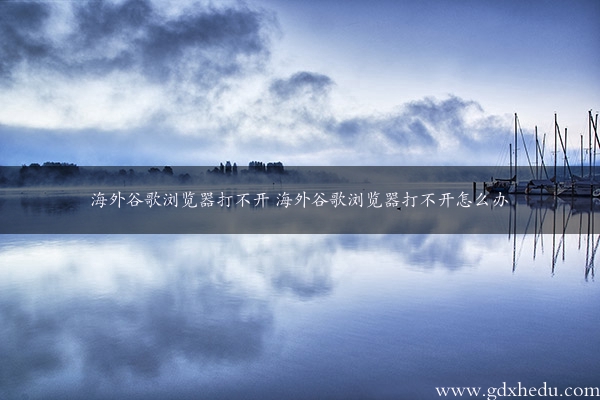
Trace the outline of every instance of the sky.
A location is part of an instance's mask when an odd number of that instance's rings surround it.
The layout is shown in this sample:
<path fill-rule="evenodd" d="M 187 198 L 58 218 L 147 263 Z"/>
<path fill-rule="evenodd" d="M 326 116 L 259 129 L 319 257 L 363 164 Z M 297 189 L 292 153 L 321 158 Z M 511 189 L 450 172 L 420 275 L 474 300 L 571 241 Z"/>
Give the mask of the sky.
<path fill-rule="evenodd" d="M 45 161 L 72 162 L 82 165 L 215 165 L 230 160 L 244 166 L 250 161 L 280 161 L 287 165 L 493 165 L 508 163 L 509 143 L 513 141 L 515 112 L 531 155 L 534 151 L 533 132 L 537 124 L 541 141 L 546 133 L 545 159 L 552 159 L 555 112 L 562 133 L 567 127 L 570 152 L 579 155 L 580 135 L 588 136 L 588 110 L 599 111 L 598 70 L 600 63 L 600 2 L 592 0 L 556 1 L 491 1 L 487 0 L 359 1 L 348 0 L 292 1 L 277 0 L 237 1 L 150 0 L 36 1 L 0 0 L 0 165 L 19 165 Z"/>

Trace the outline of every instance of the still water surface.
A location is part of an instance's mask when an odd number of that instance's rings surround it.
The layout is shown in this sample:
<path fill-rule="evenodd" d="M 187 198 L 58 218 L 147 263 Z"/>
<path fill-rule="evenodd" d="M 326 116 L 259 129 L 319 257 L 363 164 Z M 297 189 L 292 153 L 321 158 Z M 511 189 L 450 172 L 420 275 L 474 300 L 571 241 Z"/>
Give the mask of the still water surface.
<path fill-rule="evenodd" d="M 0 399 L 82 398 L 173 398 L 422 399 L 437 398 L 435 386 L 501 386 L 503 382 L 536 386 L 598 386 L 600 347 L 600 293 L 593 266 L 599 235 L 450 235 L 1 235 L 0 242 Z"/>

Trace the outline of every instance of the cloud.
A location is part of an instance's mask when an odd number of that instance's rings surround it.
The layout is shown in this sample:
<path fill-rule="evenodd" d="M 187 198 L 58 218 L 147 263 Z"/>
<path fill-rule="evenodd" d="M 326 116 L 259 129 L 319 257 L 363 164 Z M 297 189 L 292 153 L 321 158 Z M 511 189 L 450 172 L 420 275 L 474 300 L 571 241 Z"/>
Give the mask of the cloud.
<path fill-rule="evenodd" d="M 130 0 L 114 3 L 102 0 L 85 2 L 73 2 L 53 6 L 47 3 L 28 2 L 24 3 L 0 2 L 1 29 L 3 34 L 0 50 L 3 78 L 10 78 L 17 67 L 25 63 L 38 72 L 52 71 L 71 78 L 87 75 L 106 76 L 115 71 L 133 71 L 153 80 L 178 79 L 192 79 L 193 84 L 213 85 L 224 77 L 239 73 L 262 61 L 268 54 L 266 26 L 268 22 L 264 15 L 246 8 L 225 8 L 221 9 L 196 6 L 184 14 L 173 16 L 163 15 L 149 0 Z M 52 28 L 51 19 L 61 18 L 71 28 L 66 32 L 58 32 Z M 70 7 L 68 14 L 60 13 L 58 7 Z"/>
<path fill-rule="evenodd" d="M 322 96 L 326 95 L 334 83 L 330 77 L 321 74 L 302 71 L 294 74 L 290 77 L 286 79 L 277 79 L 272 82 L 269 88 L 270 92 L 279 100 L 285 101 L 300 96 L 307 96 L 313 101 Z"/>
<path fill-rule="evenodd" d="M 119 130 L 160 125 L 175 132 L 193 132 L 198 126 L 213 128 L 223 125 L 214 111 L 221 106 L 220 98 L 240 81 L 258 73 L 269 59 L 271 34 L 277 30 L 276 21 L 270 14 L 241 5 L 214 7 L 193 3 L 185 4 L 176 10 L 160 8 L 165 5 L 147 0 L 129 0 L 114 2 L 97 0 L 86 2 L 21 3 L 0 1 L 0 88 L 0 102 L 7 105 L 0 112 L 0 121 L 6 125 L 52 129 L 86 129 Z"/>
<path fill-rule="evenodd" d="M 494 149 L 506 140 L 510 122 L 507 118 L 488 115 L 479 103 L 452 95 L 440 99 L 430 97 L 405 103 L 390 113 L 342 116 L 336 111 L 329 96 L 334 81 L 326 76 L 300 72 L 288 78 L 274 80 L 264 98 L 272 100 L 258 102 L 252 105 L 252 111 L 238 116 L 239 126 L 245 134 L 242 140 L 246 147 L 254 145 L 260 148 L 262 152 L 273 152 L 276 159 L 278 150 L 284 149 L 287 158 L 302 154 L 303 164 L 328 165 L 437 165 L 445 163 L 455 164 L 465 161 L 458 153 L 466 151 L 470 153 L 470 163 L 485 163 L 483 158 L 479 160 L 475 155 L 486 153 L 489 158 L 489 149 Z"/>
<path fill-rule="evenodd" d="M 453 95 L 443 99 L 427 98 L 407 103 L 399 107 L 393 112 L 382 115 L 370 115 L 339 119 L 327 125 L 326 129 L 348 147 L 352 146 L 360 148 L 363 155 L 373 157 L 379 155 L 381 160 L 386 164 L 390 158 L 401 157 L 399 164 L 423 165 L 425 161 L 433 165 L 455 161 L 460 159 L 457 155 L 459 151 L 483 150 L 493 147 L 492 143 L 496 143 L 504 136 L 495 134 L 506 130 L 506 119 L 487 115 L 477 102 L 465 100 Z M 472 162 L 478 163 L 477 158 L 471 158 Z"/>
<path fill-rule="evenodd" d="M 504 127 L 503 121 L 497 118 L 491 118 L 485 115 L 482 107 L 476 101 L 468 101 L 455 96 L 450 96 L 444 99 L 427 98 L 407 103 L 394 112 L 387 115 L 377 116 L 356 117 L 340 121 L 330 127 L 331 131 L 342 138 L 353 141 L 373 142 L 378 139 L 385 147 L 386 152 L 408 155 L 413 154 L 424 155 L 428 153 L 436 153 L 463 148 L 476 148 L 488 145 L 487 141 L 494 138 L 490 134 Z M 377 147 L 375 142 L 375 146 L 369 145 L 374 151 Z"/>
<path fill-rule="evenodd" d="M 0 79 L 9 78 L 14 68 L 21 63 L 26 61 L 49 57 L 52 49 L 50 43 L 44 36 L 43 26 L 50 13 L 50 8 L 47 4 L 31 2 L 26 3 L 8 1 L 0 3 Z"/>
<path fill-rule="evenodd" d="M 147 164 L 172 165 L 211 165 L 228 159 L 242 165 L 253 159 L 280 160 L 288 165 L 460 165 L 465 163 L 464 152 L 468 153 L 469 165 L 489 165 L 489 157 L 499 158 L 498 149 L 508 150 L 507 141 L 512 138 L 510 117 L 489 116 L 478 103 L 451 96 L 444 99 L 428 98 L 404 104 L 391 113 L 380 115 L 364 115 L 341 118 L 331 108 L 329 99 L 317 104 L 309 98 L 300 96 L 292 101 L 277 102 L 263 101 L 249 104 L 245 111 L 217 117 L 222 122 L 214 127 L 204 126 L 196 119 L 189 122 L 195 134 L 177 134 L 168 129 L 165 122 L 158 121 L 152 126 L 148 126 L 150 121 L 140 122 L 141 127 L 108 131 L 99 129 L 72 129 L 67 132 L 55 129 L 28 129 L 0 125 L 3 145 L 0 154 L 5 165 L 20 165 L 24 163 L 52 161 L 74 162 L 83 165 L 143 165 Z"/>
<path fill-rule="evenodd" d="M 163 17 L 155 10 L 150 2 L 143 0 L 130 0 L 120 4 L 113 4 L 97 1 L 77 7 L 75 11 L 75 20 L 77 36 L 72 50 L 75 56 L 84 57 L 83 70 L 97 71 L 101 73 L 115 69 L 134 69 L 153 80 L 186 79 L 197 85 L 209 87 L 217 83 L 224 77 L 237 74 L 250 67 L 254 61 L 259 61 L 266 53 L 265 38 L 262 31 L 263 25 L 262 17 L 259 13 L 245 9 L 202 9 L 172 18 Z"/>
<path fill-rule="evenodd" d="M 0 103 L 4 104 L 0 111 L 4 164 L 20 165 L 24 162 L 64 161 L 82 164 L 160 164 L 183 165 L 213 164 L 230 158 L 242 165 L 253 159 L 280 160 L 289 165 L 436 165 L 465 159 L 457 154 L 466 150 L 473 153 L 489 150 L 509 125 L 504 118 L 489 116 L 477 102 L 450 95 L 445 98 L 425 98 L 406 103 L 385 114 L 342 113 L 334 77 L 313 71 L 299 70 L 288 75 L 276 75 L 269 63 L 271 41 L 278 29 L 276 18 L 267 12 L 239 4 L 219 7 L 188 3 L 172 8 L 148 0 L 96 1 L 84 2 L 0 2 Z M 482 162 L 473 157 L 472 163 Z"/>

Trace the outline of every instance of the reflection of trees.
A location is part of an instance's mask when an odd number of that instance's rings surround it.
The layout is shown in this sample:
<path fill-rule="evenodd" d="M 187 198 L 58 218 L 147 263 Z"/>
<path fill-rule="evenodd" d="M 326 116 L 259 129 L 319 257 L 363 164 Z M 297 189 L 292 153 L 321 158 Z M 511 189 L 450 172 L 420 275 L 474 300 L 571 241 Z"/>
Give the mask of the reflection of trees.
<path fill-rule="evenodd" d="M 25 211 L 29 211 L 35 213 L 57 214 L 70 213 L 77 211 L 81 205 L 82 198 L 73 196 L 48 196 L 46 197 L 22 197 L 20 201 L 22 207 Z"/>

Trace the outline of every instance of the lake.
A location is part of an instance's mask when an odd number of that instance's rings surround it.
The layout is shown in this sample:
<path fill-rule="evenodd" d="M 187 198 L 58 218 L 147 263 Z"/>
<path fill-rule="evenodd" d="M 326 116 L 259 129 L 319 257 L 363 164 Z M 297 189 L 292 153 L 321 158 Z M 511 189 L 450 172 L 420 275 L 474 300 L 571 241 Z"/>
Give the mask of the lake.
<path fill-rule="evenodd" d="M 144 171 L 115 177 L 135 176 L 144 186 L 124 181 L 122 186 L 37 186 L 1 189 L 0 200 L 0 399 L 163 399 L 316 399 L 432 399 L 448 388 L 474 388 L 480 397 L 491 399 L 516 387 L 568 390 L 600 387 L 600 340 L 600 290 L 595 279 L 595 262 L 600 241 L 600 200 L 593 198 L 562 198 L 543 195 L 484 197 L 467 177 L 482 175 L 480 168 L 370 168 L 355 170 L 347 180 L 339 175 L 348 168 L 322 172 L 307 171 L 272 181 L 272 176 L 218 177 L 218 181 L 168 186 L 164 177 L 150 185 Z"/>
<path fill-rule="evenodd" d="M 573 214 L 569 223 L 582 233 L 563 234 L 562 228 L 540 235 L 534 231 L 497 234 L 343 234 L 75 235 L 0 235 L 0 399 L 84 398 L 143 399 L 161 398 L 196 399 L 244 398 L 419 399 L 439 398 L 435 387 L 481 387 L 482 393 L 502 385 L 564 388 L 599 386 L 600 329 L 600 289 L 595 279 L 594 262 L 600 239 L 588 214 Z"/>

